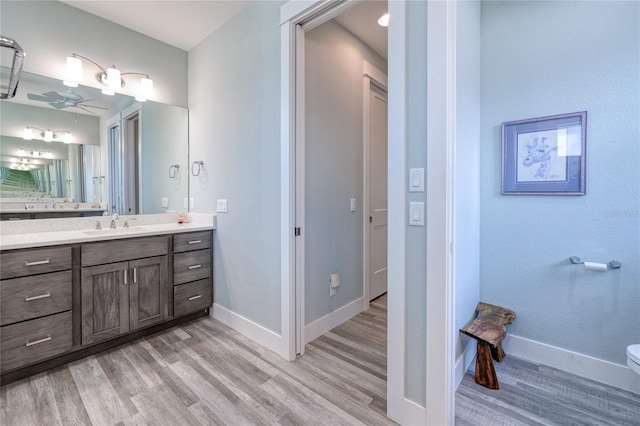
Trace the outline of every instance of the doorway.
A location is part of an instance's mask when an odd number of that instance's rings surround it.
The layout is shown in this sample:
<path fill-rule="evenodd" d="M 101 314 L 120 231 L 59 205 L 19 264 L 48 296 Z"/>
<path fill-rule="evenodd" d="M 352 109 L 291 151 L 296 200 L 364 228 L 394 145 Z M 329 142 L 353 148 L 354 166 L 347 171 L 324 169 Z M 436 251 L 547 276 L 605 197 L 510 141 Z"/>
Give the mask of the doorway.
<path fill-rule="evenodd" d="M 369 302 L 379 297 L 387 292 L 387 277 L 388 265 L 387 261 L 388 243 L 388 196 L 387 192 L 388 166 L 388 104 L 386 76 L 372 66 L 365 64 L 364 85 L 363 89 L 364 97 L 364 127 L 364 164 L 365 168 L 364 189 L 366 211 L 364 241 L 365 252 L 364 271 L 364 279 L 366 310 Z"/>
<path fill-rule="evenodd" d="M 296 272 L 299 303 L 297 354 L 304 354 L 306 344 L 369 307 L 370 282 L 376 282 L 375 297 L 386 292 L 386 217 L 387 181 L 386 28 L 377 25 L 377 18 L 386 12 L 386 2 L 363 2 L 327 21 L 303 24 L 305 77 L 303 82 L 304 108 L 300 122 L 300 136 L 296 144 L 296 221 L 302 233 L 296 240 Z M 380 33 L 383 37 L 376 47 L 375 37 Z M 375 268 L 370 274 L 367 269 L 370 265 Z M 364 28 L 363 19 L 370 27 Z"/>

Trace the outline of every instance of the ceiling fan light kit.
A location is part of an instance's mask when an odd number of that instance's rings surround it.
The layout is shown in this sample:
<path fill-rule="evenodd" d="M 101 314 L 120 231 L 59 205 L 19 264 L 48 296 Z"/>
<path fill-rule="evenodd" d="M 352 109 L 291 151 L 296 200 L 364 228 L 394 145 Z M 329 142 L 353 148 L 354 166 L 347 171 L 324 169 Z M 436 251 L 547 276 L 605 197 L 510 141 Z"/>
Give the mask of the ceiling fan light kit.
<path fill-rule="evenodd" d="M 126 85 L 122 77 L 124 75 L 138 75 L 142 76 L 138 91 L 135 97 L 138 101 L 144 102 L 150 97 L 153 89 L 153 82 L 148 74 L 136 72 L 127 72 L 123 73 L 114 66 L 105 69 L 94 61 L 84 56 L 73 53 L 71 57 L 67 57 L 67 68 L 66 77 L 63 81 L 63 84 L 70 87 L 77 87 L 79 82 L 83 79 L 82 60 L 86 60 L 99 68 L 100 72 L 96 74 L 96 80 L 104 86 L 102 93 L 106 95 L 112 95 Z"/>

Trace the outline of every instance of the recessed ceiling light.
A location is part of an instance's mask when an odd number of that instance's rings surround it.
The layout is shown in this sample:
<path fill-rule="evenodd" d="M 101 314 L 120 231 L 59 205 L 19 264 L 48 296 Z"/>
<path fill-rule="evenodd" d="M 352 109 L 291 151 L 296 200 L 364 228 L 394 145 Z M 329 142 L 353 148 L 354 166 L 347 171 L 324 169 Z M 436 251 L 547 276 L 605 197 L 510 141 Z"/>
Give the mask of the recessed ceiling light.
<path fill-rule="evenodd" d="M 389 21 L 389 14 L 387 12 L 378 19 L 378 23 L 380 26 L 387 27 L 388 27 Z"/>

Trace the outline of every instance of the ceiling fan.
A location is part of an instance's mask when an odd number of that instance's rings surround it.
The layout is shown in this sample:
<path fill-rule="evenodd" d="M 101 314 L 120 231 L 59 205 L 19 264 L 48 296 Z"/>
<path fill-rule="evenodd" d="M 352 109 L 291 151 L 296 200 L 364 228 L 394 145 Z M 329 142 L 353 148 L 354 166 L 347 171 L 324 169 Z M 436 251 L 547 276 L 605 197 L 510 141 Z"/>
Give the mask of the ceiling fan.
<path fill-rule="evenodd" d="M 93 101 L 90 99 L 85 100 L 81 95 L 76 93 L 70 88 L 62 92 L 51 91 L 44 93 L 41 95 L 29 93 L 27 95 L 28 99 L 38 101 L 46 102 L 51 106 L 57 109 L 62 109 L 72 107 L 76 107 L 92 114 L 94 114 L 94 112 L 86 108 L 93 108 L 107 110 L 108 108 L 92 105 L 85 104 L 85 102 Z"/>

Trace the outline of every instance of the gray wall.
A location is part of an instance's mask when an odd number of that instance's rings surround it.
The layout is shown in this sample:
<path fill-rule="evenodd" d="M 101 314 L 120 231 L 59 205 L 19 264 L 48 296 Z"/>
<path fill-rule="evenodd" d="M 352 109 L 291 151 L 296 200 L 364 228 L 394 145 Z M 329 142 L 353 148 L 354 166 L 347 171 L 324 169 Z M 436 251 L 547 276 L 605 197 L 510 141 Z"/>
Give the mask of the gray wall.
<path fill-rule="evenodd" d="M 405 313 L 406 317 L 405 380 L 406 397 L 422 406 L 426 404 L 426 321 L 426 227 L 406 226 L 406 266 Z M 427 63 L 427 6 L 426 2 L 407 2 L 407 33 L 412 35 L 408 39 L 407 56 L 407 86 L 408 106 L 407 131 L 408 140 L 407 153 L 407 168 L 425 168 L 426 177 L 427 127 L 426 119 L 427 81 L 426 77 Z M 426 202 L 426 193 L 408 193 L 407 202 Z M 408 169 L 405 177 L 408 183 Z"/>
<path fill-rule="evenodd" d="M 456 120 L 456 142 L 455 146 L 456 166 L 454 179 L 455 191 L 455 233 L 454 237 L 455 259 L 455 330 L 462 328 L 473 319 L 480 294 L 479 268 L 480 224 L 480 187 L 479 183 L 480 171 L 480 65 L 481 1 L 461 1 L 457 7 L 457 31 Z M 465 371 L 475 356 L 476 342 L 457 332 L 456 361 L 465 352 L 464 364 L 460 370 Z"/>
<path fill-rule="evenodd" d="M 253 4 L 189 52 L 189 90 L 190 162 L 204 160 L 204 169 L 199 177 L 190 177 L 190 189 L 197 212 L 216 212 L 216 198 L 228 199 L 228 213 L 217 214 L 218 227 L 214 239 L 214 275 L 216 303 L 279 334 L 281 321 L 280 244 L 280 54 L 279 2 L 270 1 Z"/>
<path fill-rule="evenodd" d="M 386 61 L 335 21 L 330 21 L 306 33 L 305 44 L 306 55 L 305 114 L 305 230 L 305 324 L 310 323 L 363 296 L 363 82 L 363 62 L 367 61 L 386 73 Z M 336 272 L 340 274 L 341 285 L 334 296 L 329 296 L 329 276 Z M 350 198 L 357 200 L 357 211 L 350 212 Z"/>
<path fill-rule="evenodd" d="M 27 54 L 23 70 L 62 80 L 66 69 L 66 57 L 74 53 L 86 56 L 105 67 L 114 64 L 122 71 L 132 71 L 149 73 L 154 82 L 154 92 L 152 100 L 187 107 L 187 52 L 57 1 L 1 1 L 0 6 L 0 27 L 3 35 L 14 39 L 23 47 Z M 86 79 L 82 84 L 99 88 L 99 83 L 89 77 L 92 72 L 98 73 L 98 69 L 88 62 L 84 62 L 83 67 Z M 134 95 L 133 89 L 137 86 L 137 82 L 132 79 L 122 92 Z"/>
<path fill-rule="evenodd" d="M 640 342 L 640 184 L 638 169 L 640 161 L 640 48 L 640 2 L 483 2 L 482 9 L 481 234 L 481 300 L 514 309 L 519 316 L 509 330 L 512 334 L 619 364 L 625 364 L 625 346 Z M 588 110 L 587 151 L 587 196 L 500 196 L 501 149 L 500 124 L 506 121 Z M 568 263 L 572 254 L 589 261 L 606 262 L 613 259 L 623 262 L 620 270 L 596 273 Z"/>

